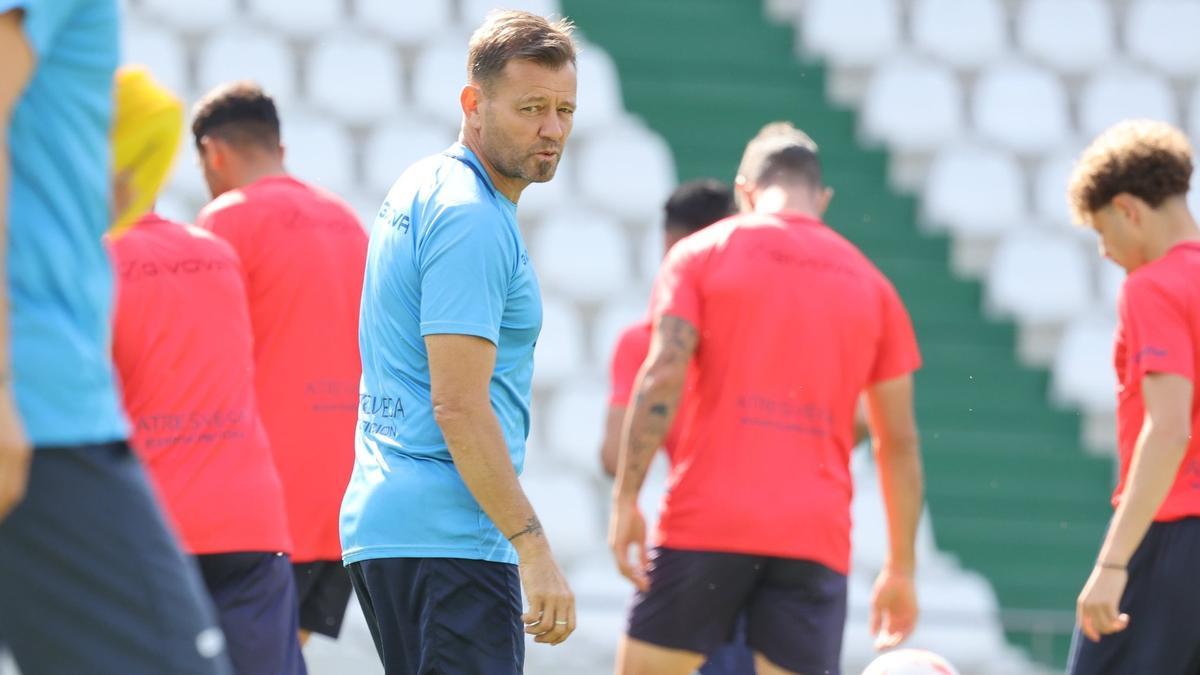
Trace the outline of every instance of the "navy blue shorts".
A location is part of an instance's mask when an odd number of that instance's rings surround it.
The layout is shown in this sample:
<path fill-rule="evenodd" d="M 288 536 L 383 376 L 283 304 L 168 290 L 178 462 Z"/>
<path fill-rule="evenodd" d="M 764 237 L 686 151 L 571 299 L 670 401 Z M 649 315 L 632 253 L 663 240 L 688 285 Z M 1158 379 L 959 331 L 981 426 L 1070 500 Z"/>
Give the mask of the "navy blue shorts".
<path fill-rule="evenodd" d="M 663 647 L 710 655 L 733 637 L 740 614 L 747 614 L 746 641 L 750 648 L 786 670 L 805 673 L 840 673 L 840 659 L 847 604 L 847 577 L 815 562 L 742 554 L 657 548 L 652 552 L 649 572 L 650 590 L 636 595 L 627 631 L 631 638 Z"/>
<path fill-rule="evenodd" d="M 1145 538 L 1129 562 L 1127 584 L 1119 609 L 1130 616 L 1129 624 L 1125 631 L 1105 636 L 1097 643 L 1089 640 L 1076 629 L 1068 670 L 1071 675 L 1193 675 L 1200 673 L 1200 518 L 1189 518 L 1178 521 L 1152 524 Z"/>
<path fill-rule="evenodd" d="M 0 632 L 23 672 L 34 674 L 120 673 L 124 675 L 228 675 L 232 673 L 216 618 L 193 560 L 182 553 L 167 526 L 142 468 L 123 442 L 72 448 L 35 449 L 26 497 L 0 524 Z"/>
<path fill-rule="evenodd" d="M 387 675 L 520 675 L 523 671 L 525 647 L 520 580 L 516 565 L 475 560 L 440 558 L 388 558 L 361 561 L 348 565 L 350 577 Z"/>
<path fill-rule="evenodd" d="M 699 675 L 742 675 L 755 672 L 755 665 L 754 654 L 747 642 L 747 630 L 748 618 L 745 611 L 738 617 L 732 639 L 706 655 L 706 660 L 699 671 Z"/>
<path fill-rule="evenodd" d="M 299 643 L 296 596 L 290 559 L 284 554 L 253 552 L 228 553 L 199 555 L 196 560 L 217 612 L 220 625 L 226 637 L 227 648 L 236 673 L 240 675 L 274 674 L 283 675 L 305 675 L 307 671 Z"/>
<path fill-rule="evenodd" d="M 299 609 L 299 625 L 301 629 L 326 636 L 335 639 L 339 636 L 352 590 L 350 579 L 342 560 L 330 561 L 317 561 L 292 564 Z"/>

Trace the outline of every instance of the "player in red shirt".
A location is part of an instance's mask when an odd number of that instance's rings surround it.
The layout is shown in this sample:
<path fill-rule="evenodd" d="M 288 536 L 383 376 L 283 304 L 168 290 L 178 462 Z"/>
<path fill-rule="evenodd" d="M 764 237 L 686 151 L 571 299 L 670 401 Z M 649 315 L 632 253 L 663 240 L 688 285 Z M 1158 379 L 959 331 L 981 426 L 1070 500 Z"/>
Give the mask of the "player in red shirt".
<path fill-rule="evenodd" d="M 243 82 L 220 86 L 196 105 L 192 130 L 213 200 L 199 215 L 197 224 L 229 242 L 239 255 L 245 271 L 255 346 L 256 387 L 260 409 L 282 482 L 293 544 L 302 640 L 311 632 L 337 637 L 352 588 L 341 560 L 338 514 L 352 466 L 360 371 L 357 328 L 368 237 L 349 206 L 338 197 L 289 176 L 284 169 L 279 120 L 273 100 L 255 84 Z"/>
<path fill-rule="evenodd" d="M 240 262 L 230 246 L 210 233 L 150 214 L 138 218 L 126 232 L 106 237 L 117 281 L 113 355 L 125 407 L 135 431 L 130 442 L 147 469 L 185 551 L 194 555 L 219 619 L 237 673 L 304 674 L 305 669 L 297 634 L 297 603 L 289 555 L 291 549 L 281 487 L 255 401 L 252 334 Z M 152 202 L 165 171 L 150 176 L 150 186 L 136 179 L 141 168 L 156 162 L 165 169 L 182 133 L 183 106 L 139 68 L 118 70 L 113 145 L 119 176 L 130 176 L 144 191 L 141 210 L 134 204 L 117 220 L 125 223 Z M 127 157 L 139 158 L 137 165 L 121 166 Z M 114 201 L 120 209 L 122 191 Z"/>
<path fill-rule="evenodd" d="M 766 126 L 747 146 L 735 187 L 744 215 L 729 218 L 683 240 L 671 250 L 656 283 L 653 303 L 654 333 L 621 446 L 610 538 L 617 563 L 639 589 L 618 655 L 617 673 L 685 674 L 699 666 L 705 654 L 729 636 L 739 612 L 748 611 L 748 644 L 756 652 L 758 674 L 838 672 L 845 615 L 850 546 L 850 451 L 853 444 L 856 400 L 865 391 L 871 430 L 874 434 L 889 524 L 890 555 L 874 589 L 871 624 L 880 648 L 897 644 L 915 628 L 915 536 L 922 503 L 922 477 L 912 402 L 912 376 L 921 362 L 909 317 L 892 284 L 851 244 L 819 220 L 833 193 L 822 183 L 816 144 L 787 122 Z M 677 415 L 683 420 L 652 554 L 647 556 L 645 524 L 636 500 L 651 459 Z M 682 408 L 679 403 L 690 362 L 695 364 L 696 384 Z"/>
<path fill-rule="evenodd" d="M 1078 628 L 1068 670 L 1074 675 L 1193 674 L 1200 671 L 1200 483 L 1200 437 L 1192 434 L 1200 419 L 1200 401 L 1193 395 L 1200 351 L 1200 230 L 1185 201 L 1193 169 L 1192 151 L 1185 134 L 1165 123 L 1133 120 L 1109 128 L 1085 150 L 1072 175 L 1068 194 L 1076 219 L 1099 233 L 1102 253 L 1129 272 L 1120 295 L 1114 360 L 1119 384 L 1117 417 L 1120 478 L 1112 499 L 1115 512 L 1095 564 L 1077 603 Z"/>

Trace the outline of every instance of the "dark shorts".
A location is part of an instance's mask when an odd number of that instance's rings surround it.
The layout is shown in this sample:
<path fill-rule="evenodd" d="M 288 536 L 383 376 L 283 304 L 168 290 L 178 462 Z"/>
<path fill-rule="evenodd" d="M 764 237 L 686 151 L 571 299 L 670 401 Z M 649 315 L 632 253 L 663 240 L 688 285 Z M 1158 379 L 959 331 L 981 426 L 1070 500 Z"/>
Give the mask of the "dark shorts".
<path fill-rule="evenodd" d="M 815 562 L 730 553 L 693 551 L 659 548 L 652 551 L 648 592 L 636 594 L 627 632 L 633 639 L 668 648 L 708 655 L 732 638 L 740 614 L 746 613 L 746 641 L 750 648 L 786 670 L 805 673 L 840 673 L 840 655 L 847 608 L 847 577 Z"/>
<path fill-rule="evenodd" d="M 299 611 L 299 625 L 300 629 L 337 639 L 341 629 L 352 590 L 350 579 L 342 560 L 294 563 L 293 568 Z"/>
<path fill-rule="evenodd" d="M 283 554 L 254 552 L 199 555 L 196 559 L 203 579 L 216 608 L 220 625 L 226 637 L 227 648 L 236 673 L 240 675 L 274 674 L 283 675 L 303 675 L 307 672 L 299 644 L 296 595 L 290 558 Z"/>
<path fill-rule="evenodd" d="M 124 675 L 228 675 L 232 673 L 217 620 L 193 560 L 182 553 L 162 516 L 142 468 L 124 443 L 69 448 L 35 449 L 26 498 L 0 525 L 0 632 L 23 672 L 34 674 L 120 673 Z"/>
<path fill-rule="evenodd" d="M 517 566 L 476 560 L 436 558 L 390 558 L 354 562 L 347 568 L 387 675 L 476 675 L 518 675 L 523 672 L 525 642 L 522 619 L 522 598 Z"/>
<path fill-rule="evenodd" d="M 755 672 L 755 665 L 754 654 L 747 643 L 747 616 L 745 611 L 738 617 L 732 639 L 706 655 L 706 660 L 699 671 L 699 675 L 742 675 Z"/>
<path fill-rule="evenodd" d="M 1072 675 L 1193 675 L 1200 673 L 1200 530 L 1200 518 L 1189 518 L 1178 521 L 1153 524 L 1129 563 L 1128 582 L 1119 608 L 1131 618 L 1125 631 L 1102 637 L 1098 643 L 1089 640 L 1076 630 L 1067 671 Z"/>

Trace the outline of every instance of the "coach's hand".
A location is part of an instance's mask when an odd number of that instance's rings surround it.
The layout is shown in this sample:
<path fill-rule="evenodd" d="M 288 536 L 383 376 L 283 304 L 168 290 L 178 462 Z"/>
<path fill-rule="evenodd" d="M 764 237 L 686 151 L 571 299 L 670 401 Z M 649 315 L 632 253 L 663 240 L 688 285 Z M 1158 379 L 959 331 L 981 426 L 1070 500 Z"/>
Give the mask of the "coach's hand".
<path fill-rule="evenodd" d="M 614 503 L 610 521 L 609 543 L 618 567 L 622 575 L 631 581 L 639 591 L 645 592 L 648 588 L 649 584 L 646 572 L 648 567 L 648 557 L 646 545 L 646 528 L 645 521 L 636 500 L 624 500 L 618 498 Z M 636 548 L 636 563 L 629 560 L 630 547 Z"/>
<path fill-rule="evenodd" d="M 566 640 L 576 629 L 576 616 L 575 599 L 565 577 L 554 559 L 549 547 L 541 542 L 519 550 L 520 576 L 527 600 L 528 609 L 523 618 L 526 633 L 535 636 L 534 641 L 538 643 L 557 645 Z"/>
<path fill-rule="evenodd" d="M 876 638 L 874 646 L 878 651 L 895 647 L 905 640 L 915 629 L 918 613 L 914 580 L 912 573 L 903 573 L 885 568 L 878 576 L 873 591 L 870 615 L 870 631 Z"/>
<path fill-rule="evenodd" d="M 0 381 L 0 520 L 1 522 L 24 497 L 32 455 L 32 449 L 17 411 L 11 386 Z"/>
<path fill-rule="evenodd" d="M 1119 603 L 1123 595 L 1128 579 L 1127 570 L 1097 566 L 1093 570 L 1091 575 L 1077 601 L 1077 621 L 1083 634 L 1089 639 L 1097 643 L 1103 635 L 1122 631 L 1129 625 L 1129 615 L 1119 612 Z"/>

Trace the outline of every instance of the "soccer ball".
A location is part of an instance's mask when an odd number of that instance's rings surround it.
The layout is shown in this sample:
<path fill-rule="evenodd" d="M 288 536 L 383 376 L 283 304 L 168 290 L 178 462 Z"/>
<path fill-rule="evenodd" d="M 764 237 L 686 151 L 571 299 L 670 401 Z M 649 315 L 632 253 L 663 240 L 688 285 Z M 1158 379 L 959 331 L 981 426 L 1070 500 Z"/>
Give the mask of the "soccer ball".
<path fill-rule="evenodd" d="M 958 671 L 947 661 L 940 656 L 930 651 L 919 649 L 903 649 L 884 654 L 873 661 L 861 675 L 959 675 Z"/>

